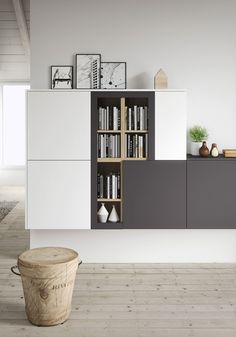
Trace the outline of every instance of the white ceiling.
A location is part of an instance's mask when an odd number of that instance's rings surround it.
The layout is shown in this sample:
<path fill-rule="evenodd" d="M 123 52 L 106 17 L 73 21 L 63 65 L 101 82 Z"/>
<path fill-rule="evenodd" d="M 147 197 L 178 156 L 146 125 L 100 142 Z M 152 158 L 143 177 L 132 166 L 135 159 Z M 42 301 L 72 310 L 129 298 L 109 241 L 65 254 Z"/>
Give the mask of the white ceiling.
<path fill-rule="evenodd" d="M 30 79 L 29 58 L 27 55 L 19 28 L 13 4 L 13 0 L 1 0 L 0 3 L 0 82 L 13 81 L 27 81 Z M 27 25 L 28 33 L 30 26 L 30 0 L 20 0 L 21 5 L 22 3 L 24 18 Z"/>

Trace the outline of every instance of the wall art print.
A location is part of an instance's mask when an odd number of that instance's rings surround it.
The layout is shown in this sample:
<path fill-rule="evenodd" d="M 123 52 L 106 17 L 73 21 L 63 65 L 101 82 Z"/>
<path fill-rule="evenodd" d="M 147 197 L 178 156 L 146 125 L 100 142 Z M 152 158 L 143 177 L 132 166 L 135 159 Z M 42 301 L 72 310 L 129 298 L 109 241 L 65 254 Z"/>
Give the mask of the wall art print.
<path fill-rule="evenodd" d="M 101 64 L 101 54 L 76 54 L 76 88 L 79 89 L 99 89 L 100 87 Z"/>
<path fill-rule="evenodd" d="M 102 62 L 101 65 L 101 88 L 104 89 L 126 89 L 126 62 Z"/>
<path fill-rule="evenodd" d="M 51 88 L 54 89 L 72 89 L 73 87 L 73 66 L 51 66 Z"/>

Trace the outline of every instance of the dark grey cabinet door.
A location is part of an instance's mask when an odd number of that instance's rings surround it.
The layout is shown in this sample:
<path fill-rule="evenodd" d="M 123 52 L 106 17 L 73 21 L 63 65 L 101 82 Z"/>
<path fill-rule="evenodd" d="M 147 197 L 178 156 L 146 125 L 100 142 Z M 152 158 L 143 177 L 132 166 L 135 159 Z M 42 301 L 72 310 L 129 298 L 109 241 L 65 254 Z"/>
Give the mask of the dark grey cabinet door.
<path fill-rule="evenodd" d="M 225 229 L 236 228 L 236 161 L 228 159 L 212 159 L 208 160 L 200 159 L 198 160 L 189 160 L 187 164 L 187 228 L 198 229 Z"/>
<path fill-rule="evenodd" d="M 124 212 L 123 216 L 124 222 L 124 228 L 131 229 L 171 229 L 186 228 L 186 161 L 145 161 L 141 162 L 133 161 L 126 161 L 124 164 Z"/>

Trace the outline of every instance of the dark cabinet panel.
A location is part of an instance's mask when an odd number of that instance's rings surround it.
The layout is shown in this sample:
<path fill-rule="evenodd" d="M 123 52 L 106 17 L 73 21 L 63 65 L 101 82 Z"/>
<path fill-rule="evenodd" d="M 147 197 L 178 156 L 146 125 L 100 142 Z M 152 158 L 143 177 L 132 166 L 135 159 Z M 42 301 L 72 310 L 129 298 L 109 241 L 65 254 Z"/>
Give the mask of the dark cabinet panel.
<path fill-rule="evenodd" d="M 187 164 L 187 228 L 194 229 L 208 228 L 209 229 L 219 229 L 236 228 L 236 161 L 227 159 L 223 160 L 212 159 L 200 160 L 189 160 Z"/>
<path fill-rule="evenodd" d="M 133 161 L 126 161 L 124 164 L 124 180 L 123 184 L 124 188 L 124 228 L 155 229 L 171 229 L 186 228 L 186 161 L 145 161 L 141 162 Z"/>

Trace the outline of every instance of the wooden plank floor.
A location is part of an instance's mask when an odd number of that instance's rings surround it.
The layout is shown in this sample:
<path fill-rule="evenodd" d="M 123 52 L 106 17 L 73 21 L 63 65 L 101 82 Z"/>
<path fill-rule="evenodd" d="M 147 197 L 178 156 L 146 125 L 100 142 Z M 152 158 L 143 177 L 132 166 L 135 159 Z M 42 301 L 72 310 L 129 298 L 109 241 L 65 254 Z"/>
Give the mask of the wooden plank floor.
<path fill-rule="evenodd" d="M 29 246 L 29 233 L 24 230 L 24 210 L 23 193 L 22 189 L 0 188 L 0 194 L 1 200 L 12 200 L 17 198 L 20 202 L 15 208 L 0 224 L 0 337 L 99 337 L 221 337 L 236 337 L 236 265 L 228 264 L 105 264 L 83 264 L 78 271 L 75 287 L 71 317 L 69 321 L 59 326 L 47 328 L 33 327 L 26 319 L 24 308 L 24 300 L 20 279 L 9 271 L 10 266 L 15 264 L 16 256 Z"/>

